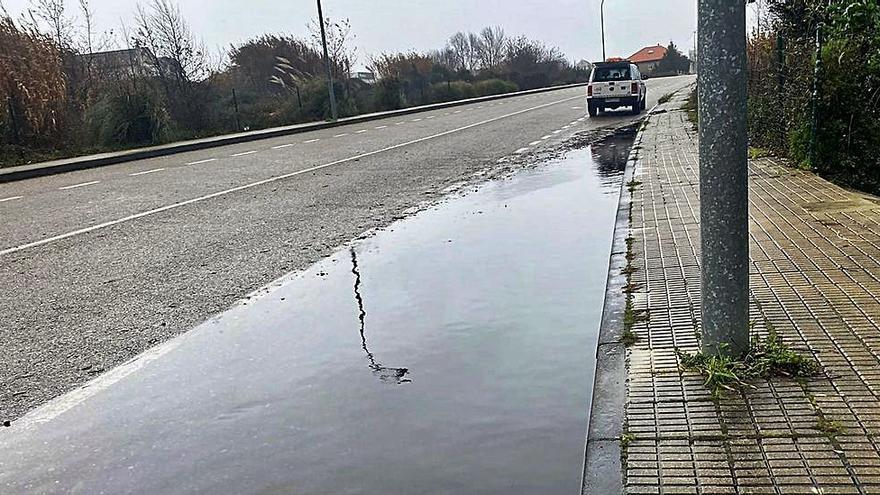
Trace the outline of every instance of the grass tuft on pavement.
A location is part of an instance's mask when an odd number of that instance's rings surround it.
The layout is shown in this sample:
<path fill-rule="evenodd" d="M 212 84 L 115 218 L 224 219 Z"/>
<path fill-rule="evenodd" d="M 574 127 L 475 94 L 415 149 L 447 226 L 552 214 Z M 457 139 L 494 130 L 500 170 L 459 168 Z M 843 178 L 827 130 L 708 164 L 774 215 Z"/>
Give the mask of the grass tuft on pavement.
<path fill-rule="evenodd" d="M 771 328 L 767 339 L 762 339 L 757 336 L 753 338 L 750 351 L 744 358 L 737 359 L 726 356 L 713 356 L 702 353 L 690 354 L 677 350 L 680 366 L 687 370 L 697 371 L 705 377 L 705 386 L 709 388 L 714 398 L 720 398 L 724 391 L 737 391 L 746 388 L 756 388 L 748 381 L 774 377 L 807 378 L 815 375 L 819 370 L 818 363 L 811 358 L 806 357 L 791 349 L 779 339 L 774 329 Z"/>

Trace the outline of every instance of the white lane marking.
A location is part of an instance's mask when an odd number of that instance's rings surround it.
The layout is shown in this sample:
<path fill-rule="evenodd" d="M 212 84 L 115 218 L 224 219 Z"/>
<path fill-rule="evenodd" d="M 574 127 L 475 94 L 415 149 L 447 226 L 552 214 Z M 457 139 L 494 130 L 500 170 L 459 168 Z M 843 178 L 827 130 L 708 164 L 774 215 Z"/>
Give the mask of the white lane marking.
<path fill-rule="evenodd" d="M 542 137 L 541 136 L 541 140 L 546 140 L 552 137 L 552 133 L 551 135 L 546 135 Z"/>
<path fill-rule="evenodd" d="M 478 106 L 477 109 L 481 109 L 485 108 L 485 106 Z"/>
<path fill-rule="evenodd" d="M 563 126 L 562 129 L 565 130 L 569 129 L 572 126 L 568 125 L 565 125 L 567 126 Z"/>
<path fill-rule="evenodd" d="M 570 108 L 574 109 L 578 109 L 579 110 L 584 108 L 579 106 L 578 106 L 574 106 Z"/>
<path fill-rule="evenodd" d="M 158 168 L 156 169 L 148 170 L 140 172 L 134 173 L 129 174 L 129 176 L 138 176 L 145 175 L 158 172 L 163 171 L 166 169 L 164 168 Z"/>
<path fill-rule="evenodd" d="M 530 143 L 529 142 L 529 146 L 534 146 L 541 143 L 541 142 L 539 139 L 538 141 L 534 141 Z"/>
<path fill-rule="evenodd" d="M 556 130 L 551 132 L 554 134 L 558 134 L 562 132 L 562 130 Z"/>
<path fill-rule="evenodd" d="M 230 155 L 230 157 L 237 157 L 244 156 L 257 153 L 257 151 L 255 150 L 250 150 L 252 151 L 248 151 L 237 153 Z"/>
<path fill-rule="evenodd" d="M 530 150 L 529 149 L 528 147 L 523 147 L 525 148 L 521 148 L 515 151 L 516 154 L 522 154 Z"/>
<path fill-rule="evenodd" d="M 385 125 L 381 125 L 383 126 L 378 126 L 374 128 L 374 129 L 378 130 L 387 128 L 389 126 Z"/>
<path fill-rule="evenodd" d="M 581 96 L 576 96 L 539 105 L 442 132 L 416 139 L 320 165 L 254 182 L 179 202 L 80 229 L 9 248 L 0 251 L 0 256 L 6 255 L 27 249 L 44 245 L 120 224 L 146 217 L 185 206 L 271 183 L 341 164 L 355 161 L 372 156 L 453 134 L 533 111 L 568 102 Z"/>
<path fill-rule="evenodd" d="M 339 138 L 344 137 L 350 135 L 347 133 L 341 133 L 343 134 L 339 134 L 332 136 L 335 138 Z"/>
<path fill-rule="evenodd" d="M 462 110 L 457 110 L 453 112 L 454 114 L 458 114 L 462 112 Z"/>
<path fill-rule="evenodd" d="M 421 118 L 415 118 L 417 119 L 412 119 L 412 122 L 418 122 L 424 120 Z"/>
<path fill-rule="evenodd" d="M 582 117 L 582 118 L 577 119 L 578 122 L 582 122 L 586 119 Z"/>
<path fill-rule="evenodd" d="M 272 149 L 281 149 L 294 146 L 294 143 L 290 143 L 286 144 L 276 146 L 273 146 Z"/>
<path fill-rule="evenodd" d="M 304 144 L 312 143 L 316 142 L 320 140 L 320 138 L 315 138 L 317 139 L 313 139 L 305 141 L 304 140 Z"/>
<path fill-rule="evenodd" d="M 0 203 L 22 199 L 22 196 L 12 196 L 14 197 L 9 197 L 2 199 L 0 199 Z"/>
<path fill-rule="evenodd" d="M 96 181 L 92 181 L 73 185 L 61 187 L 57 188 L 60 190 L 68 190 L 83 187 L 100 183 L 100 182 L 101 181 L 97 180 Z"/>
<path fill-rule="evenodd" d="M 426 117 L 426 119 L 433 119 L 437 117 L 435 115 L 431 115 L 431 116 Z"/>
<path fill-rule="evenodd" d="M 405 121 L 400 121 L 402 122 L 398 122 L 394 125 L 402 125 L 406 123 Z"/>
<path fill-rule="evenodd" d="M 215 158 L 209 158 L 211 159 L 206 159 L 192 162 L 185 164 L 188 165 L 195 165 L 212 162 L 218 160 Z"/>
<path fill-rule="evenodd" d="M 356 131 L 356 134 L 359 134 L 369 132 L 366 130 L 360 130 Z"/>

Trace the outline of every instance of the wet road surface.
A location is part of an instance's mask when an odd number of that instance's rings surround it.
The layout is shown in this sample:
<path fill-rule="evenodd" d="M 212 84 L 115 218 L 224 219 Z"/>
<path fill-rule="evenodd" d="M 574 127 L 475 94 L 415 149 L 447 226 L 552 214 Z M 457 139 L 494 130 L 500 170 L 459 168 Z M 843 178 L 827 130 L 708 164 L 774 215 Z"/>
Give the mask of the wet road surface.
<path fill-rule="evenodd" d="M 446 494 L 575 493 L 579 488 L 596 341 L 625 150 L 601 152 L 573 151 L 559 162 L 526 171 L 445 202 L 348 247 L 133 362 L 116 369 L 77 393 L 62 397 L 22 418 L 0 436 L 0 493 L 171 493 Z"/>
<path fill-rule="evenodd" d="M 408 120 L 383 119 L 369 126 L 353 125 L 205 150 L 0 185 L 0 199 L 20 198 L 0 203 L 0 357 L 0 425 L 112 369 L 143 352 L 189 330 L 232 306 L 241 297 L 290 272 L 304 269 L 368 230 L 386 226 L 423 202 L 441 199 L 450 185 L 475 181 L 476 172 L 502 173 L 509 165 L 498 160 L 555 150 L 577 135 L 635 120 L 625 110 L 595 119 L 585 117 L 583 87 L 411 115 Z M 649 79 L 649 106 L 664 94 L 692 83 L 693 77 Z"/>

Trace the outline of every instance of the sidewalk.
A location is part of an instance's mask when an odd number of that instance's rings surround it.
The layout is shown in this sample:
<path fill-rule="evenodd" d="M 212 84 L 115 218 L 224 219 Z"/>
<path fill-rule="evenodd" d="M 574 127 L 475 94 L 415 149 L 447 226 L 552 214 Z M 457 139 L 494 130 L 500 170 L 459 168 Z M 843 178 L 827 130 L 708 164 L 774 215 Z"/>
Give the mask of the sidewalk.
<path fill-rule="evenodd" d="M 751 243 L 751 320 L 763 336 L 771 325 L 792 348 L 815 357 L 824 372 L 805 382 L 778 378 L 753 384 L 758 388 L 713 400 L 698 374 L 679 369 L 674 349 L 696 352 L 700 312 L 698 158 L 696 132 L 681 109 L 686 95 L 683 91 L 646 122 L 636 162 L 631 200 L 632 274 L 634 310 L 646 310 L 647 321 L 637 321 L 631 326 L 638 339 L 626 352 L 626 398 L 624 427 L 618 441 L 626 494 L 875 494 L 880 493 L 880 282 L 880 199 L 844 190 L 808 172 L 791 169 L 775 158 L 750 161 Z M 594 417 L 604 414 L 602 399 L 593 408 Z M 604 433 L 591 425 L 591 442 Z M 587 489 L 592 470 L 588 452 Z"/>

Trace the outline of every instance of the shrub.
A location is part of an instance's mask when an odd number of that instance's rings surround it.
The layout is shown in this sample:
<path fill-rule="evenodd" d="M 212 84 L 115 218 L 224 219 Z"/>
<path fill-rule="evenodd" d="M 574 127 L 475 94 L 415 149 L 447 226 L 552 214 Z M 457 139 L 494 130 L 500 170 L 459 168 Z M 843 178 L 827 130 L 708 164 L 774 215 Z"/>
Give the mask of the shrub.
<path fill-rule="evenodd" d="M 463 81 L 455 81 L 451 82 L 446 82 L 436 83 L 431 87 L 435 102 L 444 102 L 453 101 L 476 97 L 476 92 L 474 87 L 471 83 Z"/>
<path fill-rule="evenodd" d="M 93 144 L 108 147 L 117 147 L 123 145 L 135 145 L 154 144 L 162 141 L 168 132 L 169 116 L 162 100 L 156 91 L 145 85 L 132 88 L 114 88 L 108 91 L 86 110 L 84 120 Z"/>
<path fill-rule="evenodd" d="M 474 91 L 477 96 L 484 96 L 508 93 L 518 91 L 519 87 L 515 83 L 499 79 L 489 79 L 487 80 L 479 81 L 473 85 Z"/>

